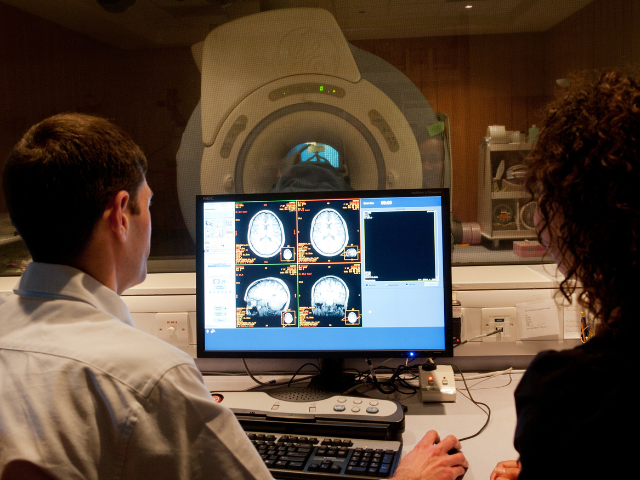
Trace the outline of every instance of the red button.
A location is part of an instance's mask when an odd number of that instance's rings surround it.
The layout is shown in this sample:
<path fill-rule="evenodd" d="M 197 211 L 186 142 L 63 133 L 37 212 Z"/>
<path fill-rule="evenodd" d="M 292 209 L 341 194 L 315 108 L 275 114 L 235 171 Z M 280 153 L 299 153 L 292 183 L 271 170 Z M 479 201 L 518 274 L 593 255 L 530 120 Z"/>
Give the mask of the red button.
<path fill-rule="evenodd" d="M 220 394 L 215 393 L 211 395 L 213 396 L 212 397 L 213 401 L 220 404 L 224 397 Z"/>

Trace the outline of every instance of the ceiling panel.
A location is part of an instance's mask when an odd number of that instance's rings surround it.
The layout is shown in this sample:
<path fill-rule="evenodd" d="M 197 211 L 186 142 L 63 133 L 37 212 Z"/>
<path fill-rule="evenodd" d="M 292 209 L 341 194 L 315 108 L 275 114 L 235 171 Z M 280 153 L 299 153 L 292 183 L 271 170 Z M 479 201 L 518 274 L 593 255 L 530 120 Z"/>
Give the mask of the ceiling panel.
<path fill-rule="evenodd" d="M 312 0 L 122 0 L 133 4 L 122 13 L 109 13 L 94 0 L 0 0 L 8 4 L 108 44 L 129 49 L 169 46 L 188 46 L 204 39 L 209 31 L 219 25 L 243 16 L 278 7 L 319 7 L 327 9 L 335 16 L 347 39 L 405 38 L 412 37 L 545 31 L 585 6 L 593 0 Z"/>

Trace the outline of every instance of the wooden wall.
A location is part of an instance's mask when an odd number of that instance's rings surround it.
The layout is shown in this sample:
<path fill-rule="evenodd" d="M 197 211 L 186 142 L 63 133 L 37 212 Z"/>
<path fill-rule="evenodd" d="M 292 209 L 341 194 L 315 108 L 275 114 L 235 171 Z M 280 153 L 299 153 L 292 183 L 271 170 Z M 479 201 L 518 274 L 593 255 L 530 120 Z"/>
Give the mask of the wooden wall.
<path fill-rule="evenodd" d="M 546 41 L 549 81 L 553 85 L 556 79 L 566 77 L 568 73 L 575 70 L 608 69 L 632 66 L 637 67 L 640 63 L 640 2 L 636 0 L 596 0 L 549 30 Z"/>
<path fill-rule="evenodd" d="M 530 126 L 540 121 L 539 110 L 549 98 L 543 86 L 546 78 L 544 53 L 545 34 L 527 34 L 464 36 L 408 39 L 353 41 L 354 45 L 377 55 L 390 63 L 407 75 L 423 93 L 433 109 L 450 115 L 452 132 L 453 186 L 453 206 L 454 218 L 461 221 L 476 221 L 478 149 L 489 125 L 505 125 L 507 130 L 527 131 Z"/>
<path fill-rule="evenodd" d="M 146 154 L 149 166 L 147 178 L 154 193 L 152 249 L 155 255 L 187 254 L 196 252 L 185 228 L 177 199 L 176 172 L 176 155 L 184 128 L 200 96 L 200 75 L 188 48 L 168 48 L 148 50 L 122 50 L 114 48 L 0 2 L 0 170 L 9 151 L 31 125 L 55 113 L 76 112 L 100 115 L 110 119 L 130 133 Z M 7 211 L 4 196 L 0 193 L 0 214 Z"/>

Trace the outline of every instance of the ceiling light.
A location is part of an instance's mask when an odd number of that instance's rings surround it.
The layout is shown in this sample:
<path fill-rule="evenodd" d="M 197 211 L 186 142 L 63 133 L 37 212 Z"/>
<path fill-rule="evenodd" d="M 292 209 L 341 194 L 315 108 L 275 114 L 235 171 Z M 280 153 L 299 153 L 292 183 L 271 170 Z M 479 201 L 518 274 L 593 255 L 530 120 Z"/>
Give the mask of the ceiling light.
<path fill-rule="evenodd" d="M 471 5 L 466 5 L 465 7 L 466 9 L 470 9 L 474 7 Z"/>

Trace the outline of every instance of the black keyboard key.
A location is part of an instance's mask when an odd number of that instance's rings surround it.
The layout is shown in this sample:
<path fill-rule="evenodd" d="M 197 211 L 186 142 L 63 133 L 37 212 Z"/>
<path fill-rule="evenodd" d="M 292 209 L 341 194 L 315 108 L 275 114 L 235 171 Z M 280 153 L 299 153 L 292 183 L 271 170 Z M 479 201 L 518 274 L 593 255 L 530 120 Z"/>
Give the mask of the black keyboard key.
<path fill-rule="evenodd" d="M 318 443 L 318 439 L 314 437 L 308 439 L 308 443 L 314 445 Z"/>
<path fill-rule="evenodd" d="M 275 463 L 275 460 L 268 459 L 263 463 L 269 468 L 273 467 Z"/>
<path fill-rule="evenodd" d="M 288 462 L 283 460 L 280 460 L 276 462 L 275 465 L 276 468 L 286 468 Z"/>
<path fill-rule="evenodd" d="M 309 453 L 311 450 L 311 448 L 306 447 L 302 447 L 297 449 L 297 452 L 305 453 Z"/>
<path fill-rule="evenodd" d="M 390 464 L 382 464 L 378 472 L 378 476 L 383 477 L 389 476 L 390 468 L 391 467 Z"/>
<path fill-rule="evenodd" d="M 358 461 L 350 461 L 348 465 L 351 466 L 358 466 Z"/>
<path fill-rule="evenodd" d="M 320 448 L 319 450 L 318 448 L 317 455 L 320 456 L 325 456 L 327 450 L 324 448 Z"/>
<path fill-rule="evenodd" d="M 364 467 L 360 467 L 348 466 L 345 472 L 347 474 L 351 474 L 360 475 L 365 474 L 367 469 Z"/>
<path fill-rule="evenodd" d="M 369 462 L 367 461 L 361 461 L 359 464 L 360 467 L 367 467 L 369 466 Z"/>
<path fill-rule="evenodd" d="M 376 468 L 368 468 L 366 472 L 366 475 L 369 476 L 376 476 L 378 472 L 378 469 Z"/>
<path fill-rule="evenodd" d="M 287 467 L 287 468 L 293 470 L 302 470 L 304 467 L 304 462 L 298 462 L 292 461 L 291 463 L 290 461 Z"/>
<path fill-rule="evenodd" d="M 334 465 L 330 467 L 330 472 L 335 473 L 340 473 L 341 471 L 341 467 L 338 465 Z"/>
<path fill-rule="evenodd" d="M 307 454 L 298 452 L 288 452 L 286 455 L 286 457 L 297 458 L 306 458 L 307 456 Z"/>
<path fill-rule="evenodd" d="M 320 467 L 320 465 L 316 463 L 309 464 L 308 471 L 318 471 Z"/>
<path fill-rule="evenodd" d="M 337 457 L 342 458 L 346 458 L 348 454 L 348 450 L 339 450 L 337 453 Z"/>
<path fill-rule="evenodd" d="M 386 453 L 383 457 L 382 462 L 384 464 L 388 464 L 392 463 L 394 455 L 392 454 L 394 453 L 388 454 L 390 453 Z"/>
<path fill-rule="evenodd" d="M 281 459 L 279 460 L 286 461 L 291 461 L 298 462 L 302 460 L 304 460 L 304 458 L 301 459 L 300 457 L 290 456 L 284 456 L 279 458 Z"/>

